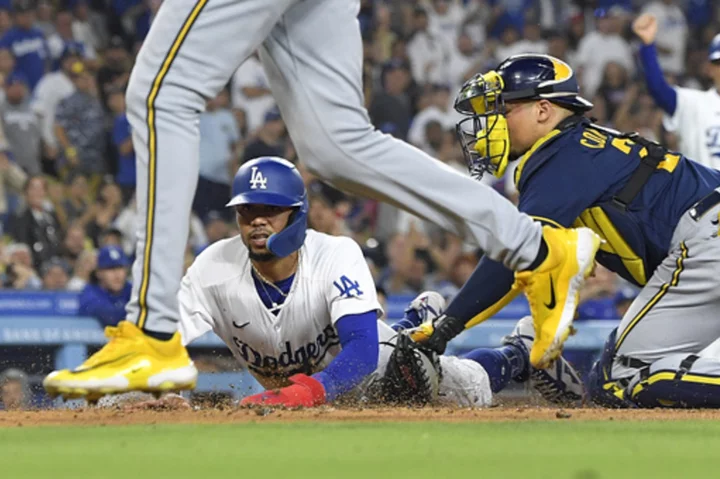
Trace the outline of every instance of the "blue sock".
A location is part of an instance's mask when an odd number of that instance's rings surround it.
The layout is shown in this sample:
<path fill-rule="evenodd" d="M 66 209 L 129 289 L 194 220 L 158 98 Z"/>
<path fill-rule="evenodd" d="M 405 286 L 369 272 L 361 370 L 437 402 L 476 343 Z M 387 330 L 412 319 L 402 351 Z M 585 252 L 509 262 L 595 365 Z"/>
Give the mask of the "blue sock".
<path fill-rule="evenodd" d="M 463 358 L 473 360 L 482 366 L 488 374 L 490 381 L 491 390 L 495 393 L 499 392 L 507 386 L 511 379 L 521 374 L 527 366 L 525 356 L 516 345 L 508 345 L 503 347 L 495 349 L 478 349 L 468 352 Z"/>

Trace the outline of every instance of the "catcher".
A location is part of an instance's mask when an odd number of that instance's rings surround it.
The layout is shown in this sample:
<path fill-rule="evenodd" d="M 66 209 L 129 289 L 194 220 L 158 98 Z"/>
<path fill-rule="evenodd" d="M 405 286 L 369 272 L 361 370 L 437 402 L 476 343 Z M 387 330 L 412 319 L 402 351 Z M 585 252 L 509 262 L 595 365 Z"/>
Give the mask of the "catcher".
<path fill-rule="evenodd" d="M 493 71 L 475 76 L 462 87 L 454 107 L 467 117 L 457 127 L 471 172 L 478 177 L 487 172 L 501 178 L 510 161 L 518 161 L 514 179 L 519 191 L 519 209 L 553 227 L 588 226 L 604 239 L 595 261 L 643 289 L 607 341 L 603 355 L 595 365 L 587 385 L 591 398 L 598 404 L 617 407 L 720 407 L 720 240 L 718 236 L 720 205 L 720 173 L 635 134 L 625 134 L 599 126 L 583 116 L 594 106 L 579 95 L 578 83 L 570 66 L 551 56 L 530 54 L 510 57 Z M 466 285 L 438 319 L 415 332 L 415 338 L 429 348 L 442 353 L 447 342 L 464 329 L 476 325 L 502 309 L 518 292 L 512 273 L 499 263 L 484 258 Z M 550 310 L 557 304 L 551 278 L 543 301 Z"/>

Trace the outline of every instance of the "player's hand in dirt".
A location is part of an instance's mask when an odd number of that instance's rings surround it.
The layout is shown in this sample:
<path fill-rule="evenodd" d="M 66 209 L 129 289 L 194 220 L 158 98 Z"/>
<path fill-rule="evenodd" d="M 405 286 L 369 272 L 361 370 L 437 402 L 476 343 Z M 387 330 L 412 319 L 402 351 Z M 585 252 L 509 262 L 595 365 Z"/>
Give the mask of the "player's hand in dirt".
<path fill-rule="evenodd" d="M 656 18 L 651 14 L 646 14 L 641 15 L 635 19 L 632 25 L 632 30 L 642 41 L 646 45 L 652 44 L 656 39 L 658 27 Z"/>
<path fill-rule="evenodd" d="M 172 411 L 189 410 L 193 409 L 188 400 L 176 394 L 168 394 L 158 399 L 146 401 L 138 402 L 124 406 L 123 409 L 133 411 Z"/>

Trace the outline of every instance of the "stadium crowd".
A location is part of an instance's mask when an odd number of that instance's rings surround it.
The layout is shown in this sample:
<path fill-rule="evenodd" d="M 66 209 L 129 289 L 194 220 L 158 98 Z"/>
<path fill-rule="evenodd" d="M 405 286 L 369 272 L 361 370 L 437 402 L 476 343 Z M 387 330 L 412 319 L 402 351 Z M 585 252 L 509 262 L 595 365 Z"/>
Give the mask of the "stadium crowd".
<path fill-rule="evenodd" d="M 162 0 L 0 0 L 0 283 L 4 289 L 81 291 L 81 311 L 111 325 L 119 320 L 129 293 L 128 270 L 134 250 L 135 200 L 135 162 L 130 128 L 125 114 L 124 93 L 135 56 Z M 649 11 L 656 15 L 663 34 L 656 40 L 660 63 L 670 83 L 704 89 L 710 86 L 705 72 L 708 42 L 720 29 L 720 3 L 708 0 L 363 0 L 359 18 L 364 38 L 364 83 L 366 103 L 372 123 L 380 130 L 413 144 L 464 174 L 468 174 L 453 130 L 458 117 L 451 104 L 462 83 L 477 72 L 492 69 L 508 55 L 528 52 L 549 53 L 568 62 L 579 74 L 583 95 L 596 104 L 591 114 L 599 123 L 623 130 L 633 130 L 673 148 L 677 139 L 663 128 L 663 115 L 646 90 L 637 58 L 638 41 L 629 26 L 638 12 Z M 433 288 L 450 298 L 472 271 L 483 252 L 390 205 L 348 196 L 313 177 L 298 160 L 273 100 L 260 62 L 255 55 L 240 66 L 223 92 L 207 101 L 207 110 L 201 117 L 201 167 L 187 247 L 186 266 L 209 244 L 236 233 L 232 211 L 225 208 L 234 171 L 247 159 L 265 155 L 281 156 L 297 162 L 310 191 L 310 227 L 325 233 L 351 235 L 362 245 L 382 295 L 412 295 Z M 600 267 L 585 289 L 579 318 L 619 318 L 636 293 Z M 511 180 L 483 179 L 512 200 L 517 195 Z"/>

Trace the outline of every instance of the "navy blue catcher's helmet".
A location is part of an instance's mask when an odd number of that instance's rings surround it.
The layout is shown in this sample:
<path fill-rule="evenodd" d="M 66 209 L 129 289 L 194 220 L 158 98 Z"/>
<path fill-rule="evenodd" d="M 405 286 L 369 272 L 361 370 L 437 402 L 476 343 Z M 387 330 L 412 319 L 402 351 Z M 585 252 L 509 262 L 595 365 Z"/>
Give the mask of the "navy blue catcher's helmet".
<path fill-rule="evenodd" d="M 281 231 L 270 236 L 267 242 L 267 249 L 277 257 L 286 257 L 301 247 L 305 239 L 307 227 L 308 202 L 307 193 L 301 176 L 293 164 L 284 159 L 276 157 L 260 157 L 244 163 L 238 170 L 234 178 L 232 188 L 232 199 L 227 203 L 227 207 L 242 205 L 256 204 L 295 208 L 296 210 L 290 218 L 287 226 Z"/>
<path fill-rule="evenodd" d="M 578 113 L 592 110 L 593 104 L 579 95 L 579 88 L 576 77 L 571 67 L 564 62 L 550 55 L 538 54 L 521 54 L 512 56 L 501 63 L 495 70 L 500 78 L 500 85 L 487 84 L 486 75 L 477 75 L 463 86 L 455 104 L 456 109 L 461 113 L 474 114 L 498 113 L 503 113 L 504 102 L 545 99 Z M 481 106 L 478 101 L 472 101 L 481 98 L 490 101 Z M 497 87 L 501 87 L 500 92 L 492 91 Z M 486 108 L 494 106 L 490 102 L 495 103 L 497 108 Z"/>

